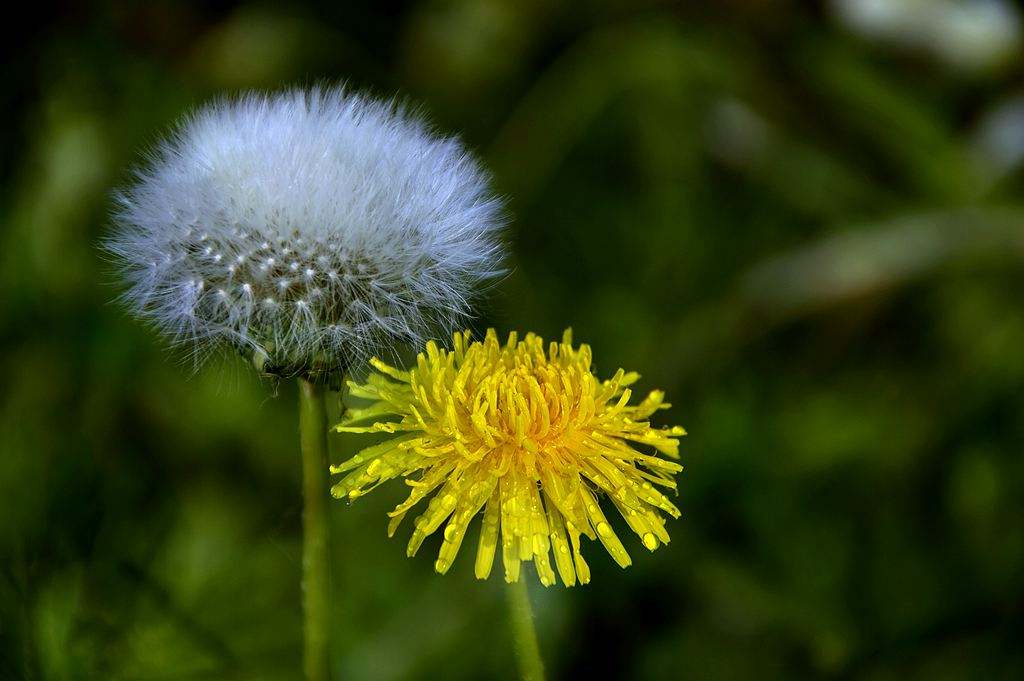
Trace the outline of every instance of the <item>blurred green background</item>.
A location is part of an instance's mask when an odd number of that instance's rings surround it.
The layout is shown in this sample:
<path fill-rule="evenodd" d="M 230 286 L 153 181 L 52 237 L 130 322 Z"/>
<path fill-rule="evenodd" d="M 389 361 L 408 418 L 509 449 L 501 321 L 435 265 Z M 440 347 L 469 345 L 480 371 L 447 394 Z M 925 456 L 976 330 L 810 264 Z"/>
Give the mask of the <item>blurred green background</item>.
<path fill-rule="evenodd" d="M 478 324 L 558 335 L 566 325 L 594 347 L 599 373 L 638 369 L 642 389 L 665 388 L 675 406 L 663 419 L 688 427 L 674 542 L 651 555 L 632 539 L 633 568 L 622 572 L 596 544 L 587 546 L 595 578 L 586 588 L 532 588 L 543 652 L 552 678 L 693 679 L 1024 679 L 1024 169 L 1024 70 L 1021 12 L 1008 1 L 894 0 L 549 3 L 533 0 L 397 3 L 176 3 L 161 0 L 32 6 L 4 42 L 0 236 L 0 679 L 299 679 L 300 502 L 294 385 L 263 385 L 238 362 L 195 371 L 111 301 L 118 290 L 96 244 L 109 227 L 110 194 L 145 150 L 184 112 L 224 91 L 343 80 L 381 94 L 404 93 L 483 155 L 511 209 L 512 273 L 492 294 Z M 386 512 L 404 493 L 398 482 L 350 506 L 334 504 L 335 667 L 343 679 L 508 679 L 515 675 L 499 574 L 477 583 L 465 549 L 449 576 L 431 571 L 437 536 L 411 561 L 401 539 L 385 539 Z M 338 459 L 362 441 L 333 442 Z"/>

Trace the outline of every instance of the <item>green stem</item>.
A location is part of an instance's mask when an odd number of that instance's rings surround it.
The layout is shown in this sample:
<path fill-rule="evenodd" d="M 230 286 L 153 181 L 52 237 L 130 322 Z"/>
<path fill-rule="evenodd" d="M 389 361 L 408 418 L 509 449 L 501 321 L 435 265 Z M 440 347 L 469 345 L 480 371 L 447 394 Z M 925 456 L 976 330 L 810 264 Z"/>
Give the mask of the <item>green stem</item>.
<path fill-rule="evenodd" d="M 525 579 L 521 576 L 517 582 L 507 585 L 507 592 L 514 647 L 520 670 L 520 678 L 524 681 L 543 681 L 544 677 L 543 663 L 540 654 L 529 596 Z"/>
<path fill-rule="evenodd" d="M 328 460 L 327 453 L 327 434 L 328 426 L 323 387 L 302 376 L 299 380 L 300 417 L 299 424 L 303 466 L 303 541 L 302 582 L 304 623 L 304 669 L 306 681 L 329 681 L 330 581 L 328 544 L 327 487 Z"/>

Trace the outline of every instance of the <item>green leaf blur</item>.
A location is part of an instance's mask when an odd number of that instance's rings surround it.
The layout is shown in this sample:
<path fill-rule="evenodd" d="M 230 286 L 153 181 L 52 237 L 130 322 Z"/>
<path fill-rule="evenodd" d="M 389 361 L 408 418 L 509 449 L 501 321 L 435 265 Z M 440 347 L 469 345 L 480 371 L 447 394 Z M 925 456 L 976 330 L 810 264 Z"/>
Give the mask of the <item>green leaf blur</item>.
<path fill-rule="evenodd" d="M 224 91 L 343 80 L 381 94 L 405 93 L 445 131 L 460 132 L 491 168 L 511 211 L 512 272 L 492 293 L 477 326 L 558 336 L 566 325 L 593 348 L 605 375 L 624 365 L 643 374 L 637 389 L 665 388 L 674 408 L 662 421 L 685 425 L 678 520 L 671 523 L 672 544 L 652 555 L 628 542 L 635 565 L 625 572 L 591 546 L 592 585 L 573 589 L 531 587 L 543 653 L 551 678 L 692 679 L 1020 679 L 1024 673 L 1024 221 L 1024 46 L 1020 14 L 1010 2 L 730 0 L 718 3 L 443 0 L 413 3 L 188 4 L 98 2 L 32 9 L 5 45 L 0 227 L 0 679 L 161 681 L 300 679 L 300 474 L 295 387 L 260 383 L 239 360 L 226 359 L 200 371 L 111 302 L 118 287 L 96 244 L 109 227 L 110 192 L 181 114 Z M 342 679 L 510 679 L 515 671 L 499 576 L 479 583 L 465 554 L 445 578 L 432 573 L 437 536 L 411 561 L 400 538 L 385 538 L 386 513 L 404 493 L 398 483 L 349 506 L 334 503 L 335 672 Z M 366 443 L 334 435 L 335 462 Z"/>

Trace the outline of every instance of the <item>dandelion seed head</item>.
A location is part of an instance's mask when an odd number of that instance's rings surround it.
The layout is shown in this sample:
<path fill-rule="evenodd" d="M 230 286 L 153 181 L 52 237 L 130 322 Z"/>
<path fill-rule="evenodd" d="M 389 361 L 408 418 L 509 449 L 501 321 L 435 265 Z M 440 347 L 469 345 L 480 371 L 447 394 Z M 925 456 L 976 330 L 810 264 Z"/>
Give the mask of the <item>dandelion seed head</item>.
<path fill-rule="evenodd" d="M 511 335 L 503 345 L 491 329 L 482 342 L 471 342 L 468 333 L 455 333 L 453 350 L 448 351 L 429 341 L 411 371 L 402 371 L 377 360 L 366 384 L 349 383 L 352 396 L 373 400 L 367 408 L 350 410 L 336 431 L 357 433 L 384 432 L 395 437 L 363 450 L 342 465 L 332 467 L 332 473 L 345 475 L 331 490 L 334 497 L 354 500 L 391 478 L 405 477 L 413 491 L 392 513 L 388 533 L 393 534 L 407 512 L 429 497 L 425 510 L 416 518 L 406 553 L 413 556 L 427 537 L 444 526 L 442 544 L 434 569 L 443 574 L 451 567 L 471 521 L 483 510 L 475 568 L 477 578 L 489 577 L 499 545 L 507 582 L 518 581 L 523 561 L 532 561 L 541 582 L 547 587 L 560 578 L 566 586 L 590 582 L 590 569 L 581 552 L 581 537 L 599 541 L 622 568 L 631 565 L 630 557 L 601 507 L 601 497 L 608 499 L 644 547 L 652 551 L 669 542 L 663 516 L 679 517 L 679 511 L 662 490 L 675 491 L 680 427 L 652 427 L 648 417 L 668 407 L 660 390 L 633 405 L 630 387 L 639 377 L 621 370 L 603 382 L 592 373 L 590 346 L 573 347 L 571 333 L 547 347 L 536 334 Z"/>
<path fill-rule="evenodd" d="M 208 105 L 190 116 L 156 150 L 130 186 L 117 193 L 116 230 L 105 246 L 115 257 L 128 287 L 122 298 L 134 312 L 201 356 L 224 345 L 269 356 L 276 366 L 302 367 L 314 363 L 358 362 L 373 354 L 388 353 L 395 342 L 414 342 L 464 325 L 481 286 L 501 273 L 503 209 L 489 187 L 489 177 L 459 140 L 440 136 L 404 107 L 340 89 L 315 89 L 249 95 Z M 246 281 L 243 296 L 235 282 Z"/>

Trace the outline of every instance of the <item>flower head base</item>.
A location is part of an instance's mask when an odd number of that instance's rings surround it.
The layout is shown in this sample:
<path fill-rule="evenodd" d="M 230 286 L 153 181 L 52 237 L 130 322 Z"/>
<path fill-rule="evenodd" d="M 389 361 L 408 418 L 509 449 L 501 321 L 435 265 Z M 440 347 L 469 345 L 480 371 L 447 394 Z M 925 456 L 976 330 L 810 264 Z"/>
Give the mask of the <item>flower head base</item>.
<path fill-rule="evenodd" d="M 678 459 L 678 440 L 683 428 L 653 428 L 647 420 L 657 410 L 669 408 L 659 390 L 632 406 L 629 387 L 639 376 L 619 370 L 610 380 L 599 381 L 591 371 L 591 349 L 585 344 L 573 349 L 570 331 L 546 349 L 542 338 L 530 333 L 521 342 L 513 332 L 503 346 L 491 329 L 483 342 L 470 342 L 469 333 L 454 333 L 454 350 L 446 351 L 430 341 L 410 372 L 401 371 L 375 359 L 371 362 L 377 370 L 364 385 L 350 384 L 352 396 L 374 400 L 368 407 L 349 411 L 338 432 L 388 432 L 397 436 L 364 450 L 331 472 L 348 474 L 331 489 L 334 497 L 355 499 L 388 479 L 403 476 L 413 491 L 390 515 L 389 536 L 412 507 L 436 491 L 415 523 L 407 554 L 414 555 L 426 537 L 445 524 L 444 539 L 434 569 L 443 574 L 451 567 L 472 518 L 484 509 L 474 572 L 482 580 L 489 575 L 500 540 L 506 581 L 518 581 L 522 562 L 532 560 L 545 587 L 556 582 L 549 555 L 553 549 L 555 567 L 565 586 L 589 582 L 590 570 L 580 551 L 580 536 L 599 540 L 622 568 L 631 564 L 630 557 L 601 509 L 598 497 L 605 494 L 649 551 L 669 542 L 662 513 L 678 518 L 680 512 L 658 488 L 676 489 L 673 476 L 682 466 L 656 454 Z"/>
<path fill-rule="evenodd" d="M 395 341 L 415 342 L 442 329 L 445 334 L 463 324 L 480 284 L 500 273 L 501 249 L 497 233 L 503 222 L 500 202 L 489 192 L 487 175 L 457 140 L 437 136 L 421 121 L 393 103 L 377 101 L 338 89 L 311 89 L 267 95 L 255 94 L 201 108 L 161 145 L 133 184 L 118 196 L 117 231 L 108 244 L 129 284 L 124 298 L 132 310 L 199 355 L 228 345 L 253 356 L 265 370 L 284 373 L 355 362 L 386 349 Z"/>

